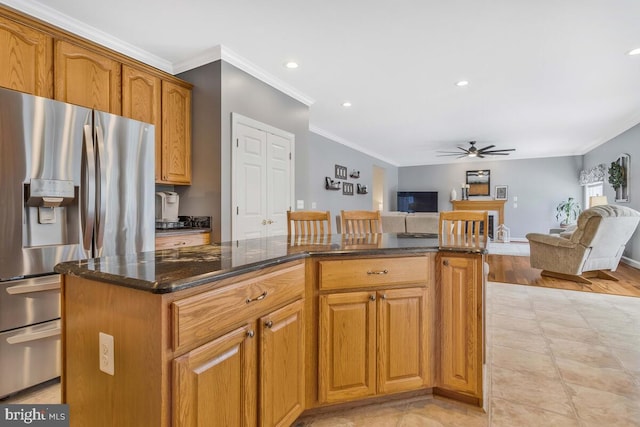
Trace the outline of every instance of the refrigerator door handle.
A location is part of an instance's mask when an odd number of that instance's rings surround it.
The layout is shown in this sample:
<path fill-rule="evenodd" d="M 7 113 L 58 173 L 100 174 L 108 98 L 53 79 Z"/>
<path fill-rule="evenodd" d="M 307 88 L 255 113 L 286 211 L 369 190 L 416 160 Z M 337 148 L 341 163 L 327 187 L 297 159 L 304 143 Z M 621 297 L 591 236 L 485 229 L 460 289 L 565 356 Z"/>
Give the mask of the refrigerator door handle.
<path fill-rule="evenodd" d="M 96 156 L 97 160 L 96 165 L 96 217 L 96 256 L 100 256 L 103 246 L 104 240 L 104 236 L 106 205 L 106 189 L 103 188 L 106 181 L 106 165 L 103 165 L 103 161 L 102 156 L 105 151 L 104 138 L 102 128 L 99 123 L 95 125 L 96 143 Z"/>
<path fill-rule="evenodd" d="M 37 332 L 21 334 L 6 338 L 6 342 L 9 344 L 17 344 L 35 341 L 46 338 L 60 336 L 61 334 L 61 327 L 56 328 Z"/>
<path fill-rule="evenodd" d="M 82 243 L 85 255 L 90 256 L 95 218 L 95 162 L 95 154 L 93 145 L 92 128 L 90 125 L 84 125 L 83 129 L 84 133 L 82 158 L 81 167 L 82 192 L 81 201 L 81 215 Z"/>

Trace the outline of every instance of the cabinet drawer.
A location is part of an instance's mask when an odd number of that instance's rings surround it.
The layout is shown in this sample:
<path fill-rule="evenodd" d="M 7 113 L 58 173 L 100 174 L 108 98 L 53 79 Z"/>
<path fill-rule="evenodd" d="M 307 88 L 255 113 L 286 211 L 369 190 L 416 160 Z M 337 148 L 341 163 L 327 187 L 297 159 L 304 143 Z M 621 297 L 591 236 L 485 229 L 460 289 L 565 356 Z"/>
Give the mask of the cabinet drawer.
<path fill-rule="evenodd" d="M 386 258 L 377 258 L 319 261 L 320 289 L 338 289 L 367 287 L 381 285 L 424 283 L 428 282 L 429 274 L 429 268 L 428 256 L 418 257 Z"/>
<path fill-rule="evenodd" d="M 203 233 L 172 234 L 168 235 L 157 235 L 155 239 L 155 246 L 156 250 L 201 245 L 210 243 L 210 233 L 207 232 Z"/>
<path fill-rule="evenodd" d="M 254 279 L 242 281 L 234 284 L 183 299 L 172 303 L 173 329 L 173 351 L 181 351 L 214 338 L 231 327 L 239 324 L 254 316 L 259 316 L 276 307 L 288 302 L 302 297 L 304 293 L 304 264 L 298 264 Z"/>

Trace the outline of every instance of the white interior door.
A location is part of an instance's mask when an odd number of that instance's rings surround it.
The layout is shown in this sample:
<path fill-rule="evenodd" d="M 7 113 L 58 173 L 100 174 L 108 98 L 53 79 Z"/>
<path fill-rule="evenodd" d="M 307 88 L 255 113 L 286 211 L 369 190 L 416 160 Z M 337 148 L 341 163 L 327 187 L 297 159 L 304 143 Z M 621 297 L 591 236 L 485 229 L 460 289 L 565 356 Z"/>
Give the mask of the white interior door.
<path fill-rule="evenodd" d="M 232 206 L 232 240 L 239 240 L 283 234 L 287 234 L 286 219 L 286 211 L 291 209 L 294 196 L 294 176 L 293 155 L 295 139 L 293 134 L 280 130 L 234 113 L 232 121 L 233 155 Z"/>
<path fill-rule="evenodd" d="M 267 209 L 267 141 L 266 132 L 238 123 L 236 139 L 236 166 L 235 170 L 236 202 L 235 206 L 236 228 L 233 239 L 240 240 L 265 236 L 265 226 L 262 221 L 266 221 Z"/>
<path fill-rule="evenodd" d="M 291 159 L 289 158 L 291 151 L 291 141 L 288 139 L 279 135 L 268 133 L 267 136 L 268 156 L 267 169 L 268 176 L 267 183 L 267 235 L 282 235 L 287 233 L 286 221 L 287 215 L 287 210 L 291 210 Z"/>

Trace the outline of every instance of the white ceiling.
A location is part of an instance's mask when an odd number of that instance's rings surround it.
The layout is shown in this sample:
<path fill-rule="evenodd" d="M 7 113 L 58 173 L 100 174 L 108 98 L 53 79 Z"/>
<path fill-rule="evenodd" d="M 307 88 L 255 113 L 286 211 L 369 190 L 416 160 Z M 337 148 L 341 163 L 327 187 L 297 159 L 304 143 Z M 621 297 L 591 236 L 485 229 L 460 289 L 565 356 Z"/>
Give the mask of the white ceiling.
<path fill-rule="evenodd" d="M 106 45 L 169 72 L 181 72 L 220 57 L 235 59 L 235 63 L 310 105 L 310 129 L 399 166 L 467 161 L 437 156 L 437 150 L 453 150 L 476 139 L 480 148 L 493 143 L 498 148 L 517 148 L 516 152 L 502 159 L 580 155 L 640 122 L 640 55 L 630 57 L 625 53 L 640 46 L 640 0 L 305 0 L 110 0 L 102 2 L 79 0 L 0 0 L 13 7 Z M 291 59 L 300 63 L 299 69 L 289 70 L 282 65 Z M 454 85 L 459 79 L 471 82 L 466 88 Z M 340 105 L 347 99 L 353 104 L 349 109 Z"/>

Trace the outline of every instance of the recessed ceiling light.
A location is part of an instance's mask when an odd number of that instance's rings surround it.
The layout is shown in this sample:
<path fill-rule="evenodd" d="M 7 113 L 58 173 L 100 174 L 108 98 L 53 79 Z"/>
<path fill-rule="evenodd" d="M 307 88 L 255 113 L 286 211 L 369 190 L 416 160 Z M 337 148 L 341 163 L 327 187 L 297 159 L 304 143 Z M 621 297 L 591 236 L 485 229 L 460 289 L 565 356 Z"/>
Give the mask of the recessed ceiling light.
<path fill-rule="evenodd" d="M 342 106 L 345 107 L 350 107 L 352 106 L 351 102 L 347 101 L 346 101 L 342 103 Z"/>
<path fill-rule="evenodd" d="M 640 48 L 635 48 L 637 49 L 634 49 L 628 52 L 628 55 L 640 55 Z"/>
<path fill-rule="evenodd" d="M 469 81 L 463 80 L 456 82 L 456 85 L 460 87 L 467 86 L 469 83 Z"/>
<path fill-rule="evenodd" d="M 299 65 L 298 63 L 293 61 L 290 61 L 285 64 L 285 67 L 291 69 L 295 69 L 299 67 Z"/>

